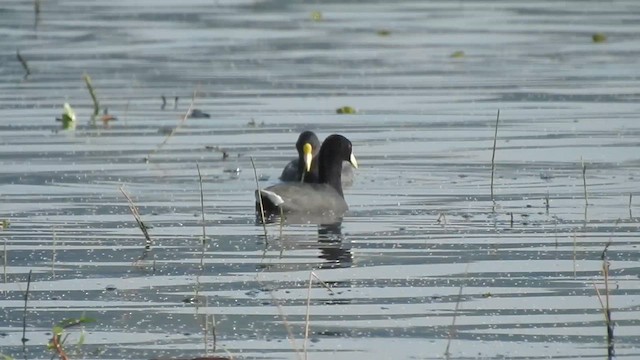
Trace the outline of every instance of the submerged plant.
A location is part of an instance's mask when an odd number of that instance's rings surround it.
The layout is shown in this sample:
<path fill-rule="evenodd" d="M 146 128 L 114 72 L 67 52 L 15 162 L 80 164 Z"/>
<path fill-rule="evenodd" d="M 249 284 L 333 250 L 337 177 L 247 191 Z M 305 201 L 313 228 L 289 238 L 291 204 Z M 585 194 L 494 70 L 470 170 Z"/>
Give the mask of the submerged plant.
<path fill-rule="evenodd" d="M 77 121 L 76 120 L 76 116 L 75 112 L 69 103 L 64 103 L 63 108 L 63 114 L 55 120 L 62 122 L 62 128 L 65 130 L 75 130 Z"/>
<path fill-rule="evenodd" d="M 592 35 L 592 41 L 595 43 L 602 43 L 607 41 L 607 36 L 603 33 L 596 33 Z"/>
<path fill-rule="evenodd" d="M 318 11 L 312 11 L 311 16 L 311 20 L 318 22 L 323 20 L 323 17 L 322 12 Z"/>
<path fill-rule="evenodd" d="M 80 318 L 74 319 L 75 318 L 66 319 L 62 321 L 53 327 L 52 332 L 53 334 L 51 339 L 48 344 L 48 348 L 53 351 L 58 355 L 61 360 L 66 360 L 69 359 L 63 346 L 68 336 L 68 333 L 63 339 L 64 330 L 72 327 L 88 323 L 95 322 L 95 319 L 89 318 L 84 316 L 84 313 Z M 79 347 L 83 345 L 85 340 L 85 336 L 84 331 L 82 331 L 78 340 L 77 345 Z"/>

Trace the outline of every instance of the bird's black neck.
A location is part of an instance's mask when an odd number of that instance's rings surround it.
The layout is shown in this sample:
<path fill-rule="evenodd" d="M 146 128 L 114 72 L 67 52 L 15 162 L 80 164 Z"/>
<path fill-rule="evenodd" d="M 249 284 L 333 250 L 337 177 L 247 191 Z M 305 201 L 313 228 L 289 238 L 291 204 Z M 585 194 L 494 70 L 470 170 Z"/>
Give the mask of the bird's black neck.
<path fill-rule="evenodd" d="M 343 193 L 341 180 L 342 170 L 342 161 L 332 161 L 328 162 L 320 162 L 319 167 L 319 183 L 325 183 L 331 186 L 343 197 Z"/>

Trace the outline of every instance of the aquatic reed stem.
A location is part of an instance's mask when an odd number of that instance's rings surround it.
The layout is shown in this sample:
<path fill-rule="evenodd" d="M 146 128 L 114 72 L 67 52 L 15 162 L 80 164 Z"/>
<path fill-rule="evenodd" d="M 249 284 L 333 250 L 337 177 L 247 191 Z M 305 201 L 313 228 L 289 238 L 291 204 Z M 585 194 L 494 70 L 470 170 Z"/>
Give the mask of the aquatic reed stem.
<path fill-rule="evenodd" d="M 601 256 L 603 263 L 602 268 L 605 285 L 605 295 L 606 299 L 604 302 L 600 292 L 594 280 L 592 284 L 596 292 L 597 297 L 603 311 L 607 333 L 607 359 L 611 360 L 615 357 L 614 338 L 614 329 L 615 323 L 611 319 L 611 312 L 609 298 L 609 289 L 608 285 L 609 271 L 609 263 L 607 259 L 606 253 L 611 241 L 609 241 L 605 246 Z"/>
<path fill-rule="evenodd" d="M 151 155 L 153 155 L 159 151 L 177 131 L 186 121 L 191 113 L 194 106 L 197 93 L 197 88 L 193 93 L 192 99 L 188 108 L 184 115 L 180 121 L 157 147 L 147 155 L 146 159 L 147 163 L 151 159 Z"/>
<path fill-rule="evenodd" d="M 550 203 L 550 197 L 549 192 L 548 190 L 545 199 L 545 211 L 546 215 L 549 215 Z"/>
<path fill-rule="evenodd" d="M 34 0 L 34 28 L 37 29 L 39 22 L 40 15 L 41 9 L 41 0 Z"/>
<path fill-rule="evenodd" d="M 31 71 L 25 58 L 20 54 L 19 49 L 18 51 L 17 49 L 16 54 L 18 60 L 21 64 L 25 72 L 25 74 L 23 78 L 25 80 L 28 78 L 31 73 Z"/>
<path fill-rule="evenodd" d="M 204 198 L 203 191 L 202 178 L 198 162 L 196 162 L 196 165 L 199 183 L 201 213 L 202 229 L 201 250 L 200 259 L 199 272 L 196 278 L 196 282 L 194 298 L 196 303 L 196 310 L 198 307 L 197 305 L 199 302 L 200 276 L 202 276 L 204 269 L 204 258 L 206 246 L 206 226 L 205 221 Z M 205 317 L 205 351 L 206 349 L 206 336 L 207 332 L 206 328 L 207 324 L 206 315 Z"/>
<path fill-rule="evenodd" d="M 460 304 L 462 292 L 464 286 L 464 282 L 461 282 L 457 298 L 455 307 L 451 326 L 448 335 L 448 339 L 444 355 L 446 360 L 450 359 L 450 347 L 453 336 L 455 329 L 455 325 Z M 468 270 L 471 263 L 467 263 L 465 267 L 464 278 L 466 279 L 468 275 Z"/>
<path fill-rule="evenodd" d="M 307 348 L 307 344 L 309 336 L 310 320 L 310 298 L 311 298 L 310 294 L 312 286 L 313 280 L 314 278 L 323 286 L 333 294 L 333 291 L 330 286 L 323 281 L 311 270 L 309 278 L 306 307 L 305 324 L 305 334 L 304 338 L 303 347 L 304 359 L 307 360 L 308 356 Z"/>
<path fill-rule="evenodd" d="M 3 269 L 4 279 L 4 283 L 7 283 L 8 281 L 8 275 L 7 271 L 8 259 L 7 240 L 5 239 L 4 239 L 3 254 Z"/>
<path fill-rule="evenodd" d="M 217 340 L 216 327 L 215 316 L 216 315 L 212 314 L 210 316 L 211 321 L 212 337 L 212 353 L 215 353 L 217 348 Z"/>
<path fill-rule="evenodd" d="M 258 179 L 257 172 L 254 161 L 252 156 L 250 156 L 250 160 L 252 165 L 257 191 L 257 198 L 259 205 L 261 221 L 263 226 L 264 233 L 265 239 L 265 244 L 267 241 L 267 236 L 268 236 L 266 224 L 265 220 L 265 216 L 264 207 L 262 199 L 261 192 Z"/>
<path fill-rule="evenodd" d="M 31 280 L 32 272 L 32 270 L 30 270 L 28 275 L 26 292 L 25 292 L 24 297 L 24 301 L 23 322 L 23 328 L 22 339 L 23 346 L 25 345 L 28 340 L 26 337 L 26 327 L 27 309 L 29 293 Z"/>
<path fill-rule="evenodd" d="M 290 325 L 288 322 L 281 305 L 272 292 L 270 293 L 272 300 L 277 307 L 278 313 L 283 322 L 283 324 L 287 332 L 290 343 L 296 353 L 298 360 L 303 360 L 302 356 L 296 342 Z"/>
<path fill-rule="evenodd" d="M 93 117 L 94 115 L 94 117 L 98 115 L 100 110 L 100 105 L 94 88 L 92 84 L 92 81 L 89 75 L 85 73 L 84 75 L 83 73 L 83 78 L 92 99 L 94 107 Z"/>
<path fill-rule="evenodd" d="M 605 297 L 606 301 L 604 309 L 605 314 L 605 318 L 607 330 L 607 352 L 608 360 L 612 360 L 615 356 L 614 339 L 614 330 L 615 324 L 611 319 L 610 296 L 609 288 L 608 284 L 609 280 L 609 271 L 610 265 L 608 260 L 607 253 L 608 248 L 611 244 L 610 240 L 605 246 L 601 256 L 603 263 L 602 267 L 605 284 Z"/>
<path fill-rule="evenodd" d="M 491 195 L 491 199 L 494 205 L 495 205 L 494 193 L 494 184 L 495 162 L 495 158 L 496 148 L 497 138 L 499 119 L 500 114 L 500 110 L 498 109 L 496 120 L 494 138 L 492 155 L 491 164 L 491 182 L 490 187 Z"/>
<path fill-rule="evenodd" d="M 582 166 L 583 186 L 584 196 L 585 202 L 585 206 L 587 206 L 589 205 L 588 200 L 587 188 L 586 177 L 586 169 L 587 169 L 586 165 L 582 159 Z"/>
<path fill-rule="evenodd" d="M 126 102 L 123 116 L 123 121 L 125 128 L 127 125 L 127 121 L 128 113 L 130 105 L 130 100 L 126 100 L 128 101 Z"/>
<path fill-rule="evenodd" d="M 145 245 L 143 255 L 136 261 L 140 261 L 145 259 L 151 249 L 152 241 L 148 232 L 148 228 L 147 227 L 142 220 L 139 212 L 131 197 L 122 185 L 119 189 L 126 199 L 127 199 L 130 210 L 136 221 L 138 226 L 142 232 L 145 238 Z M 154 271 L 155 269 L 155 261 L 154 263 Z"/>
<path fill-rule="evenodd" d="M 52 230 L 53 239 L 52 242 L 52 256 L 51 265 L 52 277 L 56 278 L 55 277 L 55 272 L 56 252 L 56 245 L 57 241 L 56 230 L 55 225 Z"/>
<path fill-rule="evenodd" d="M 577 251 L 576 249 L 577 247 L 576 234 L 574 231 L 573 238 L 573 269 L 574 279 L 578 278 L 577 277 L 576 262 L 576 255 Z"/>
<path fill-rule="evenodd" d="M 202 225 L 202 247 L 200 263 L 200 271 L 202 272 L 204 269 L 204 258 L 206 243 L 207 236 L 206 235 L 205 212 L 204 203 L 204 198 L 203 189 L 202 178 L 198 162 L 196 164 L 198 174 L 200 194 L 201 215 Z"/>

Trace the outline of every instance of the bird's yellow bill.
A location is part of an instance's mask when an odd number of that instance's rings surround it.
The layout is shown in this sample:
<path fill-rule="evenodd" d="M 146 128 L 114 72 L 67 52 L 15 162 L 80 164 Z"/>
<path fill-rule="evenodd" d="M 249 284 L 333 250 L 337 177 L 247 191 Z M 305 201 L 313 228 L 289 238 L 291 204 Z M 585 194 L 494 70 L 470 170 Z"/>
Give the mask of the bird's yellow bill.
<path fill-rule="evenodd" d="M 354 168 L 358 168 L 358 164 L 355 156 L 353 153 L 351 153 L 349 162 L 351 163 Z"/>
<path fill-rule="evenodd" d="M 312 151 L 313 151 L 312 147 L 309 143 L 305 143 L 303 147 L 303 156 L 306 172 L 310 172 L 313 155 Z"/>

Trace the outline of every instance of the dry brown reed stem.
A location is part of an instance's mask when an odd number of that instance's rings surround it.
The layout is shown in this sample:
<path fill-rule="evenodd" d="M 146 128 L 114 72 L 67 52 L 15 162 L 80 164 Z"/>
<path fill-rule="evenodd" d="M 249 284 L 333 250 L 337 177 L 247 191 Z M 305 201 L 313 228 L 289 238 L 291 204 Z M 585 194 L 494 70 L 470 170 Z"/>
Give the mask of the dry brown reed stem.
<path fill-rule="evenodd" d="M 148 232 L 147 227 L 142 220 L 139 212 L 135 204 L 130 196 L 122 185 L 119 189 L 126 199 L 127 199 L 130 210 L 136 221 L 145 238 L 145 252 L 139 260 L 143 260 L 146 255 L 147 251 L 149 251 L 151 247 L 152 241 Z"/>
<path fill-rule="evenodd" d="M 500 110 L 498 110 L 496 120 L 494 138 L 492 155 L 491 164 L 491 182 L 490 187 L 491 195 L 491 199 L 494 205 L 495 205 L 494 194 L 494 189 L 493 191 L 494 184 L 495 162 L 495 158 L 496 148 L 497 138 L 498 126 L 499 122 Z"/>
<path fill-rule="evenodd" d="M 28 340 L 26 337 L 26 327 L 27 307 L 29 294 L 31 279 L 32 274 L 32 270 L 30 270 L 28 275 L 26 292 L 25 292 L 24 297 L 24 301 L 23 322 L 23 329 L 22 340 L 23 346 L 24 346 Z"/>
<path fill-rule="evenodd" d="M 308 355 L 307 348 L 307 344 L 309 336 L 310 318 L 310 294 L 312 286 L 313 281 L 314 277 L 318 282 L 332 293 L 334 293 L 330 286 L 323 281 L 311 270 L 309 278 L 307 297 L 306 309 L 305 324 L 305 334 L 304 338 L 303 347 L 304 359 L 307 360 Z"/>
<path fill-rule="evenodd" d="M 294 336 L 290 325 L 288 322 L 281 305 L 272 292 L 270 293 L 272 300 L 276 306 L 280 317 L 286 330 L 288 335 L 288 339 L 293 349 L 295 350 L 298 360 L 303 360 L 302 355 L 301 355 Z"/>
<path fill-rule="evenodd" d="M 587 188 L 586 179 L 586 165 L 583 160 L 582 163 L 582 167 L 583 183 L 583 187 L 585 203 L 585 206 L 589 205 L 588 200 Z"/>
<path fill-rule="evenodd" d="M 83 314 L 83 317 L 79 319 L 71 319 L 59 324 L 56 328 L 59 326 L 61 328 L 58 330 L 54 330 L 50 344 L 58 355 L 61 360 L 68 360 L 69 358 L 63 348 L 63 345 L 66 341 L 70 334 L 66 333 L 63 339 L 61 341 L 60 337 L 63 331 L 66 329 L 80 325 L 86 322 Z"/>
<path fill-rule="evenodd" d="M 187 120 L 193 108 L 198 90 L 194 90 L 193 94 L 192 99 L 188 108 L 184 115 L 176 127 L 172 129 L 172 130 L 158 146 L 152 151 L 147 155 L 147 161 L 150 161 L 151 156 L 158 152 L 168 141 Z"/>
<path fill-rule="evenodd" d="M 448 336 L 447 344 L 444 355 L 446 360 L 450 359 L 450 348 L 451 342 L 453 335 L 456 321 L 461 299 L 461 295 L 463 290 L 464 283 L 461 283 L 459 290 L 453 316 L 452 322 Z M 465 267 L 464 277 L 466 279 L 468 275 L 468 270 L 471 263 L 467 263 Z"/>
<path fill-rule="evenodd" d="M 199 302 L 199 293 L 200 283 L 199 279 L 202 275 L 204 271 L 204 258 L 206 247 L 206 240 L 207 238 L 206 233 L 204 197 L 202 177 L 198 162 L 196 162 L 199 183 L 201 212 L 202 228 L 202 239 L 201 246 L 202 244 L 199 274 L 197 278 L 195 295 L 196 305 L 196 312 L 197 310 L 197 305 Z M 215 317 L 211 313 L 212 334 L 213 340 L 213 353 L 215 353 L 217 337 L 216 336 Z M 207 333 L 208 335 L 208 318 L 205 314 L 204 335 L 204 341 L 205 353 L 208 354 Z"/>
<path fill-rule="evenodd" d="M 52 344 L 54 348 L 60 359 L 61 360 L 67 360 L 69 359 L 67 355 L 62 346 L 62 344 L 64 341 L 64 339 L 61 343 L 59 335 L 54 334 L 52 338 Z M 66 336 L 65 339 L 66 341 Z"/>
<path fill-rule="evenodd" d="M 250 159 L 252 166 L 254 174 L 255 181 L 256 183 L 257 195 L 260 211 L 261 220 L 263 227 L 265 239 L 265 244 L 267 241 L 267 236 L 268 236 L 266 224 L 265 219 L 264 207 L 261 194 L 260 189 L 257 173 L 254 161 L 252 156 L 250 156 Z"/>
<path fill-rule="evenodd" d="M 614 324 L 611 320 L 611 311 L 609 305 L 608 273 L 608 264 L 605 259 L 603 262 L 603 274 L 605 282 L 605 301 L 602 300 L 602 296 L 594 280 L 592 284 L 596 292 L 598 300 L 601 306 L 603 313 L 605 321 L 607 332 L 607 359 L 612 360 L 615 354 L 614 347 L 614 335 L 613 328 Z"/>

